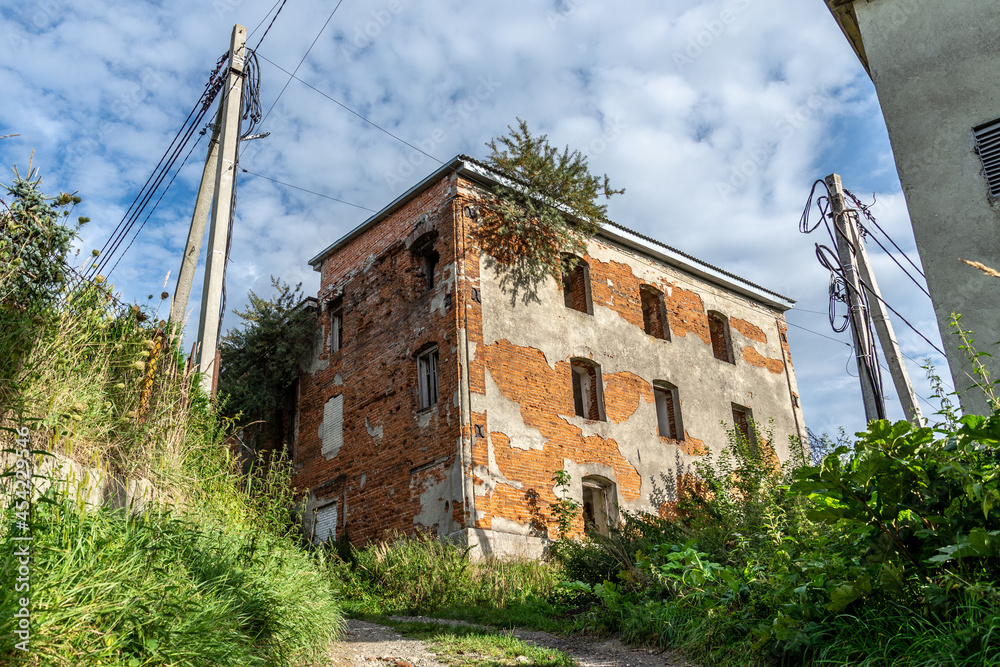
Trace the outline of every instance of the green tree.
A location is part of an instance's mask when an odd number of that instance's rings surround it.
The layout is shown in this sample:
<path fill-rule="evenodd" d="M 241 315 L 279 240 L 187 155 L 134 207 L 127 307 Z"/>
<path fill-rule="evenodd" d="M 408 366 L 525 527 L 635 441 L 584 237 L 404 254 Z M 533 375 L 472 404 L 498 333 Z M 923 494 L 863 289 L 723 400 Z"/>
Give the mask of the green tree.
<path fill-rule="evenodd" d="M 501 274 L 501 287 L 512 290 L 512 301 L 523 288 L 525 300 L 533 295 L 535 286 L 547 276 L 559 279 L 564 269 L 563 254 L 585 255 L 587 241 L 598 230 L 605 219 L 607 206 L 598 202 L 601 197 L 607 199 L 624 191 L 611 188 L 607 175 L 599 177 L 590 173 L 585 155 L 567 147 L 562 152 L 550 145 L 546 135 L 532 136 L 525 121 L 518 119 L 518 128 L 508 126 L 510 134 L 486 143 L 491 151 L 487 164 L 505 177 L 480 202 L 481 220 L 473 234 L 476 241 L 489 257 L 489 263 Z"/>
<path fill-rule="evenodd" d="M 225 411 L 238 419 L 238 424 L 247 425 L 256 422 L 266 422 L 276 429 L 281 425 L 275 418 L 287 391 L 298 378 L 300 360 L 309 352 L 316 325 L 316 317 L 313 311 L 304 307 L 300 284 L 292 287 L 273 277 L 270 281 L 278 293 L 268 301 L 249 290 L 249 304 L 243 312 L 233 310 L 243 321 L 241 326 L 233 328 L 220 342 L 221 363 L 219 381 L 219 392 L 224 398 Z"/>
<path fill-rule="evenodd" d="M 80 217 L 75 228 L 67 226 L 61 221 L 70 214 L 70 208 L 81 201 L 80 196 L 64 193 L 54 197 L 44 195 L 39 188 L 41 181 L 35 169 L 30 170 L 27 177 L 22 177 L 14 167 L 15 178 L 10 186 L 4 186 L 13 199 L 9 207 L 0 214 L 0 301 L 16 308 L 49 306 L 66 280 L 65 258 L 80 228 L 89 219 Z"/>

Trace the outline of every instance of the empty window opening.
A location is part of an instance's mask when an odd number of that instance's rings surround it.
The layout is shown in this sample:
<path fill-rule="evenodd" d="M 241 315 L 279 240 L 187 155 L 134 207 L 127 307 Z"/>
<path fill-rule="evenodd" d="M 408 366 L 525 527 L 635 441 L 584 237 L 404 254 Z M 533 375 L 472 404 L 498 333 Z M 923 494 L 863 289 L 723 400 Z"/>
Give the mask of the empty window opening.
<path fill-rule="evenodd" d="M 417 357 L 418 383 L 419 406 L 421 410 L 429 408 L 438 402 L 438 351 L 436 347 L 424 352 Z"/>
<path fill-rule="evenodd" d="M 710 311 L 708 314 L 709 328 L 713 352 L 715 358 L 730 363 L 734 363 L 732 351 L 729 325 L 728 320 L 725 316 L 718 312 Z"/>
<path fill-rule="evenodd" d="M 684 440 L 680 409 L 680 405 L 677 388 L 667 382 L 658 382 L 653 385 L 658 424 L 658 434 L 663 437 L 678 440 Z"/>
<path fill-rule="evenodd" d="M 336 540 L 336 530 L 338 514 L 336 501 L 322 506 L 315 508 L 313 512 L 313 533 L 312 540 L 314 544 L 318 544 L 332 542 Z"/>
<path fill-rule="evenodd" d="M 732 403 L 732 412 L 734 424 L 738 433 L 741 437 L 750 447 L 752 452 L 756 450 L 756 436 L 753 421 L 752 412 L 749 408 Z"/>
<path fill-rule="evenodd" d="M 434 247 L 434 243 L 438 235 L 437 231 L 431 231 L 420 236 L 410 247 L 410 251 L 419 261 L 423 278 L 423 283 L 426 290 L 432 289 L 435 283 L 434 279 L 435 269 L 441 257 Z"/>
<path fill-rule="evenodd" d="M 343 302 L 339 299 L 330 306 L 330 348 L 331 352 L 338 352 L 343 346 L 344 339 L 343 336 Z"/>
<path fill-rule="evenodd" d="M 562 267 L 562 287 L 565 306 L 583 313 L 592 314 L 589 274 L 589 267 L 583 259 L 570 255 L 564 255 Z"/>
<path fill-rule="evenodd" d="M 598 533 L 607 536 L 616 516 L 614 484 L 605 478 L 591 476 L 583 478 L 583 514 L 585 531 Z"/>
<path fill-rule="evenodd" d="M 659 339 L 669 340 L 668 327 L 666 323 L 665 305 L 662 293 L 648 286 L 641 286 L 640 295 L 643 319 L 643 324 L 645 333 Z"/>
<path fill-rule="evenodd" d="M 1000 197 L 1000 119 L 997 119 L 974 128 L 976 151 L 980 156 L 983 166 L 983 173 L 986 179 L 991 197 Z"/>
<path fill-rule="evenodd" d="M 575 414 L 588 420 L 605 421 L 600 367 L 588 361 L 580 360 L 571 360 L 571 369 Z"/>

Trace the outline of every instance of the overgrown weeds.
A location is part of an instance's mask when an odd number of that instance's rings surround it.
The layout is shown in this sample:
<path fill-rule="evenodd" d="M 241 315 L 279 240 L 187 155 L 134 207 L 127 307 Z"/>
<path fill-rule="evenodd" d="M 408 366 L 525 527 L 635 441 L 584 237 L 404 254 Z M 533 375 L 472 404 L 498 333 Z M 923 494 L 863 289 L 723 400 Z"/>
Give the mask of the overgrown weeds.
<path fill-rule="evenodd" d="M 171 344 L 171 335 L 154 307 L 121 305 L 109 284 L 79 278 L 65 263 L 66 244 L 48 244 L 32 230 L 55 224 L 52 206 L 69 206 L 74 198 L 45 199 L 34 182 L 11 193 L 19 200 L 4 215 L 5 234 L 12 223 L 36 236 L 0 238 L 0 251 L 8 253 L 0 280 L 0 440 L 5 468 L 13 462 L 14 429 L 28 427 L 35 491 L 29 511 L 13 503 L 12 471 L 0 478 L 4 494 L 0 510 L 0 660 L 7 664 L 84 665 L 290 665 L 317 653 L 343 626 L 335 593 L 325 574 L 325 553 L 303 553 L 292 536 L 290 466 L 278 458 L 245 478 L 225 442 L 232 426 L 198 388 L 187 360 Z M 42 299 L 13 298 L 25 290 L 24 271 L 32 263 L 55 264 Z M 22 597 L 31 599 L 29 651 L 15 648 L 13 634 Z M 23 563 L 14 553 L 30 533 L 30 588 L 17 587 Z M 34 254 L 16 262 L 27 247 Z M 145 497 L 133 492 L 146 487 Z"/>

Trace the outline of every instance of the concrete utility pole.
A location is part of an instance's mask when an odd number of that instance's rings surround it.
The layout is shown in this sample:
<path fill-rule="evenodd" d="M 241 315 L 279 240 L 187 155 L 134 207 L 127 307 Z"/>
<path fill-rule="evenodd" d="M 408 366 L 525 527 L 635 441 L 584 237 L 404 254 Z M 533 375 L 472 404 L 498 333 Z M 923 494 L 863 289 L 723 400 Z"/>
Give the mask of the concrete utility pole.
<path fill-rule="evenodd" d="M 869 300 L 870 313 L 893 380 L 894 386 L 907 420 L 917 426 L 924 426 L 923 418 L 890 320 L 887 309 L 881 298 L 881 294 L 863 242 L 856 224 L 856 218 L 852 218 L 847 226 L 851 236 L 851 244 L 855 250 L 855 257 L 861 281 L 865 284 L 868 291 L 874 298 Z M 838 183 L 840 178 L 834 174 Z"/>
<path fill-rule="evenodd" d="M 237 24 L 232 31 L 228 76 L 225 80 L 219 114 L 218 142 L 209 241 L 198 338 L 199 344 L 199 370 L 202 374 L 202 388 L 209 393 L 215 387 L 214 379 L 217 373 L 216 360 L 221 314 L 223 281 L 226 261 L 228 229 L 232 206 L 232 198 L 235 181 L 244 77 L 246 28 Z M 199 192 L 199 204 L 203 198 Z"/>
<path fill-rule="evenodd" d="M 861 290 L 854 250 L 856 246 L 852 232 L 854 223 L 845 203 L 842 183 L 839 175 L 831 174 L 825 180 L 830 193 L 830 199 L 837 235 L 837 244 L 839 258 L 847 284 L 846 288 L 850 314 L 849 319 L 854 340 L 855 351 L 867 422 L 885 418 L 884 399 L 873 382 L 879 371 L 873 349 L 869 348 L 867 339 L 863 334 L 869 322 L 869 315 L 860 297 Z"/>
<path fill-rule="evenodd" d="M 212 128 L 210 143 L 184 253 L 174 292 L 174 296 L 171 306 L 169 321 L 174 324 L 176 337 L 185 320 L 186 312 L 205 229 L 212 206 L 213 188 L 215 183 L 218 164 L 219 133 L 223 108 L 221 104 Z"/>

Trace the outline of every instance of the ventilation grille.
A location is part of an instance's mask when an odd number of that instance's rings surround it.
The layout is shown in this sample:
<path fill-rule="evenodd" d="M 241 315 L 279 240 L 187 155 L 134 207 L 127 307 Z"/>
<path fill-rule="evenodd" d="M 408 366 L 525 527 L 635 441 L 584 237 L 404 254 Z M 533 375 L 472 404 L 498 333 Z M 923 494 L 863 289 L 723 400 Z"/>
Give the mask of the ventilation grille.
<path fill-rule="evenodd" d="M 982 161 L 984 169 L 984 174 L 988 183 L 991 197 L 1000 197 L 1000 119 L 997 119 L 974 129 L 977 151 Z"/>

